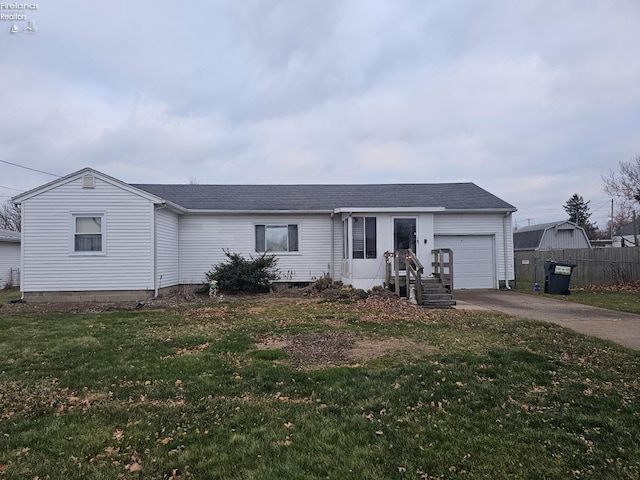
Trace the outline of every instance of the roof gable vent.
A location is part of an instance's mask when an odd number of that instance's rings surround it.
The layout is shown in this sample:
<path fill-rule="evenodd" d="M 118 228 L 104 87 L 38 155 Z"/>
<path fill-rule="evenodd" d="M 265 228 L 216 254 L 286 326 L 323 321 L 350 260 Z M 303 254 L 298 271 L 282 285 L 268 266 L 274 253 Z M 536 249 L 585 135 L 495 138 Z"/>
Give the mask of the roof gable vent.
<path fill-rule="evenodd" d="M 82 184 L 82 188 L 85 188 L 90 189 L 95 188 L 95 176 L 91 174 L 85 174 L 83 177 Z"/>

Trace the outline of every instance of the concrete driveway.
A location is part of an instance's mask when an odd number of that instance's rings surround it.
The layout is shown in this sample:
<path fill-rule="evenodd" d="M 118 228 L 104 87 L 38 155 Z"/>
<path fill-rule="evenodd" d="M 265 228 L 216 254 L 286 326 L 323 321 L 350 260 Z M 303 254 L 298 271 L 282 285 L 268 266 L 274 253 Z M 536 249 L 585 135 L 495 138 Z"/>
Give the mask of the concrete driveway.
<path fill-rule="evenodd" d="M 465 309 L 485 309 L 505 313 L 516 316 L 555 323 L 581 333 L 613 341 L 636 350 L 640 350 L 640 315 L 621 312 L 583 305 L 567 301 L 559 300 L 540 296 L 509 291 L 487 290 L 456 290 L 453 297 L 457 302 L 456 308 Z"/>

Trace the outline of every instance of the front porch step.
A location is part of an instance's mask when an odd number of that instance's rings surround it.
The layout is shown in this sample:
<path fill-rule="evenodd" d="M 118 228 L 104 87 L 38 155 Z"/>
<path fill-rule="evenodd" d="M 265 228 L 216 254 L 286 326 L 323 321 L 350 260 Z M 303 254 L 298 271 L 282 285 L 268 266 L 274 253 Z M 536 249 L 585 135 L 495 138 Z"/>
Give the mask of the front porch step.
<path fill-rule="evenodd" d="M 422 290 L 422 306 L 425 308 L 452 308 L 456 303 L 448 289 L 443 284 L 439 278 L 423 278 L 421 282 Z"/>
<path fill-rule="evenodd" d="M 456 301 L 454 300 L 449 300 L 449 301 L 427 302 L 423 302 L 422 306 L 423 308 L 432 309 L 448 309 L 452 308 L 456 305 Z"/>

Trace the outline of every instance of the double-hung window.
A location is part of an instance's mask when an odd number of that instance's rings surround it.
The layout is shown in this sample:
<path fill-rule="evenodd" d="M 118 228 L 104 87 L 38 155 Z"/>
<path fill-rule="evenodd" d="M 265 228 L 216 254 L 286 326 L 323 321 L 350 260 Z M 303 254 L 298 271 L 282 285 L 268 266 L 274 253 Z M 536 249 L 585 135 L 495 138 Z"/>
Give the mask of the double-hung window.
<path fill-rule="evenodd" d="M 255 227 L 255 248 L 256 252 L 299 252 L 298 224 L 276 225 L 257 224 Z"/>
<path fill-rule="evenodd" d="M 104 228 L 104 215 L 100 214 L 94 215 L 76 214 L 72 216 L 73 240 L 73 253 L 88 254 L 105 253 Z"/>
<path fill-rule="evenodd" d="M 377 254 L 376 227 L 376 217 L 352 217 L 352 258 L 357 259 L 375 259 Z"/>

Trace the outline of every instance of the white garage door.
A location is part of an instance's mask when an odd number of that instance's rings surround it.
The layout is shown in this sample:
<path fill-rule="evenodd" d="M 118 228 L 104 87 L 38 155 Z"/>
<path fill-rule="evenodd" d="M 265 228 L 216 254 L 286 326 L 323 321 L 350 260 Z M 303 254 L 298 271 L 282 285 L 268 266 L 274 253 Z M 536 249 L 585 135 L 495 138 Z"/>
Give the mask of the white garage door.
<path fill-rule="evenodd" d="M 494 237 L 489 235 L 468 236 L 464 235 L 442 235 L 434 237 L 435 248 L 449 248 L 453 251 L 454 261 L 454 290 L 459 288 L 466 289 L 495 288 L 494 259 Z"/>

